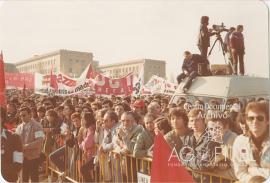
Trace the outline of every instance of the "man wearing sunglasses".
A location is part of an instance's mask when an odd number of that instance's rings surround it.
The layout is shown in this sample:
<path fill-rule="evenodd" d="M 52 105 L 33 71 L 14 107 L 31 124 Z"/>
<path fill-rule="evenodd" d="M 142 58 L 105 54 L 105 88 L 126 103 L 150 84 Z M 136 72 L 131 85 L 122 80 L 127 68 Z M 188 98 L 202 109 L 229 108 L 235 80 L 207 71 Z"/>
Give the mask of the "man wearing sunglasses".
<path fill-rule="evenodd" d="M 246 123 L 249 131 L 245 134 L 238 136 L 235 141 L 233 147 L 233 160 L 235 171 L 236 177 L 242 182 L 248 182 L 255 177 L 259 176 L 266 179 L 270 176 L 270 163 L 269 152 L 270 148 L 269 127 L 269 104 L 265 102 L 250 102 L 247 106 L 245 110 Z"/>
<path fill-rule="evenodd" d="M 39 180 L 38 170 L 40 153 L 41 153 L 44 136 L 43 129 L 40 123 L 36 122 L 31 119 L 31 110 L 27 107 L 22 107 L 19 111 L 20 116 L 22 123 L 17 127 L 16 132 L 21 138 L 23 147 L 23 157 L 24 155 L 22 172 L 23 182 L 28 182 L 30 178 L 32 182 L 38 182 Z"/>

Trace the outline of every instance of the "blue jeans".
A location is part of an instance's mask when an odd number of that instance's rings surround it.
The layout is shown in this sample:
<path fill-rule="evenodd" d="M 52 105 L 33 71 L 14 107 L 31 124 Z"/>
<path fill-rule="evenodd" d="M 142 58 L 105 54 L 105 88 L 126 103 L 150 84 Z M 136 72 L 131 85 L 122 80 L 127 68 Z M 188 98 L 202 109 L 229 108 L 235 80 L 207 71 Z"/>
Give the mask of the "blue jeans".
<path fill-rule="evenodd" d="M 64 146 L 51 153 L 49 157 L 50 157 L 50 159 L 55 165 L 59 170 L 63 172 L 65 169 L 65 150 L 66 146 Z"/>

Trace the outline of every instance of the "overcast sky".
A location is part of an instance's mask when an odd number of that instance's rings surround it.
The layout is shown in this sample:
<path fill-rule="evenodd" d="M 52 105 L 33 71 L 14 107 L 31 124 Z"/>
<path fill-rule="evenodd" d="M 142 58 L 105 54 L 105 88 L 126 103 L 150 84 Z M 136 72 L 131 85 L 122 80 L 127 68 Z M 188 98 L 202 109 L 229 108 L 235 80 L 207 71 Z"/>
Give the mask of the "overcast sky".
<path fill-rule="evenodd" d="M 268 77 L 269 75 L 268 18 L 268 10 L 266 6 L 263 2 L 255 0 L 241 1 L 213 1 L 209 0 L 199 1 L 163 0 L 119 1 L 22 1 L 0 1 L 0 49 L 3 50 L 5 62 L 14 63 L 30 57 L 37 54 L 41 54 L 61 49 L 92 52 L 95 60 L 99 61 L 101 65 L 134 59 L 144 58 L 165 60 L 167 63 L 167 74 L 168 78 L 175 77 L 180 71 L 183 59 L 182 54 L 185 50 L 189 50 L 194 53 L 199 53 L 196 44 L 200 21 L 201 16 L 206 15 L 210 17 L 209 28 L 213 24 L 220 24 L 223 22 L 227 28 L 240 24 L 244 25 L 244 32 L 246 48 L 245 65 L 248 74 L 254 74 L 258 76 Z M 212 64 L 224 63 L 224 61 L 220 47 L 217 45 L 209 59 Z M 211 37 L 211 43 L 215 41 L 215 37 Z"/>

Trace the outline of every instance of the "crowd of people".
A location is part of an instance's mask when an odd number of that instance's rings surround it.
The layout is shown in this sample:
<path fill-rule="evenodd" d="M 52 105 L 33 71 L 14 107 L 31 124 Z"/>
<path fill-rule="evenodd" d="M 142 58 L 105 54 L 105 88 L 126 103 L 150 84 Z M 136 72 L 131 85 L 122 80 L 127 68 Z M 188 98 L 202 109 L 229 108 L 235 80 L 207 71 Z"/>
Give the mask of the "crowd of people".
<path fill-rule="evenodd" d="M 39 168 L 44 162 L 44 156 L 49 158 L 52 164 L 56 166 L 61 173 L 60 178 L 65 175 L 65 162 L 70 160 L 65 157 L 65 147 L 80 149 L 83 153 L 84 162 L 80 168 L 80 172 L 85 182 L 95 181 L 90 171 L 99 164 L 97 157 L 101 154 L 115 166 L 117 166 L 117 154 L 112 155 L 112 151 L 123 155 L 128 154 L 136 158 L 149 157 L 153 156 L 154 139 L 157 134 L 162 134 L 172 149 L 176 149 L 180 158 L 181 164 L 193 170 L 204 171 L 213 171 L 218 175 L 225 176 L 231 179 L 249 183 L 263 181 L 270 176 L 270 167 L 269 154 L 270 150 L 269 131 L 269 100 L 261 98 L 244 102 L 236 98 L 227 101 L 225 110 L 221 110 L 219 101 L 214 99 L 210 101 L 197 100 L 192 102 L 187 98 L 182 97 L 175 103 L 169 103 L 171 96 L 159 95 L 144 96 L 140 98 L 130 97 L 118 97 L 114 96 L 106 97 L 91 96 L 87 97 L 77 96 L 41 96 L 28 92 L 25 96 L 18 90 L 14 90 L 7 93 L 7 104 L 6 109 L 1 107 L 2 138 L 2 175 L 6 180 L 14 182 L 18 177 L 18 173 L 22 168 L 22 179 L 24 183 L 30 181 L 39 182 Z M 123 175 L 122 180 L 116 179 L 118 172 L 111 174 L 110 166 L 106 166 L 105 181 L 117 182 L 122 181 L 128 181 Z M 52 149 L 54 143 L 58 143 L 57 134 L 64 139 L 58 149 Z M 207 182 L 207 177 L 197 176 L 193 173 L 194 179 L 199 182 L 201 178 Z"/>

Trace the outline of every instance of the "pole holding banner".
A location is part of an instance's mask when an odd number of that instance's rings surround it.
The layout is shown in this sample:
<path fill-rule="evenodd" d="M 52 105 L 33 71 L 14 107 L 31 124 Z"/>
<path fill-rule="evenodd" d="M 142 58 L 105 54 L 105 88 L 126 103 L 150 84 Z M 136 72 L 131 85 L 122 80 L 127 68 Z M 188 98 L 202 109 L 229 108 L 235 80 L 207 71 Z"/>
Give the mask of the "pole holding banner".
<path fill-rule="evenodd" d="M 1 49 L 0 62 L 0 106 L 4 107 L 5 108 L 6 108 L 6 104 L 5 89 L 6 88 L 5 85 L 5 78 L 4 63 L 2 50 Z"/>

